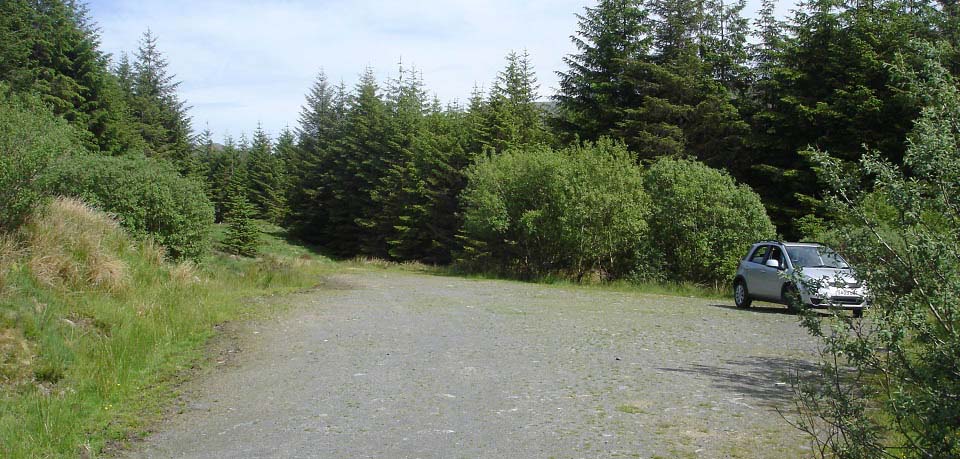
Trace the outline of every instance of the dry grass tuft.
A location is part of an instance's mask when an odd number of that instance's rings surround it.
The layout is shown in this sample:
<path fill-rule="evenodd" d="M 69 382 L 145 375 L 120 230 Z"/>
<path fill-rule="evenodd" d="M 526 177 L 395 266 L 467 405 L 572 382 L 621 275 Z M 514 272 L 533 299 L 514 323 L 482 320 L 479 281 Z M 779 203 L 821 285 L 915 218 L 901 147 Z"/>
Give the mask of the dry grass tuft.
<path fill-rule="evenodd" d="M 6 280 L 9 273 L 21 256 L 18 244 L 14 238 L 8 235 L 0 234 L 0 295 L 6 290 Z"/>
<path fill-rule="evenodd" d="M 91 287 L 102 291 L 115 292 L 123 290 L 127 286 L 129 279 L 127 265 L 117 255 L 129 242 L 114 219 L 77 200 L 64 198 L 59 198 L 52 203 L 45 213 L 35 216 L 26 227 L 27 244 L 30 254 L 27 265 L 35 279 L 48 287 L 73 290 Z"/>
<path fill-rule="evenodd" d="M 121 260 L 114 256 L 109 256 L 101 252 L 95 255 L 90 257 L 87 264 L 87 282 L 91 285 L 101 290 L 111 292 L 118 292 L 124 290 L 128 284 L 129 277 L 127 273 L 127 265 Z"/>
<path fill-rule="evenodd" d="M 0 328 L 0 387 L 18 386 L 32 381 L 33 351 L 32 347 L 20 330 L 11 328 Z"/>
<path fill-rule="evenodd" d="M 192 261 L 186 260 L 174 265 L 170 270 L 170 278 L 176 283 L 183 286 L 196 284 L 201 282 L 196 264 Z"/>
<path fill-rule="evenodd" d="M 166 249 L 157 243 L 151 238 L 147 238 L 139 245 L 140 249 L 140 258 L 146 261 L 151 266 L 159 267 L 165 263 L 166 259 Z"/>

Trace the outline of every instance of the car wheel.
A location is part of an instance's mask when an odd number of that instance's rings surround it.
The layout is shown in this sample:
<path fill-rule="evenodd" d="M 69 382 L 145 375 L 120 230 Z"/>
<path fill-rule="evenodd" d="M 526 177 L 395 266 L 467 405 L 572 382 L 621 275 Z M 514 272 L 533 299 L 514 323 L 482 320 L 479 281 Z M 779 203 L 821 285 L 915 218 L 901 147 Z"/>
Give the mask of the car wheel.
<path fill-rule="evenodd" d="M 863 316 L 863 309 L 861 308 L 857 308 L 859 309 L 853 309 L 852 314 L 854 318 L 862 318 Z"/>
<path fill-rule="evenodd" d="M 782 301 L 791 312 L 799 312 L 803 306 L 801 297 L 796 287 L 792 284 L 788 283 L 783 287 L 782 294 Z"/>
<path fill-rule="evenodd" d="M 752 300 L 749 295 L 746 284 L 742 279 L 738 279 L 734 285 L 734 297 L 735 303 L 738 308 L 747 308 L 751 306 Z"/>

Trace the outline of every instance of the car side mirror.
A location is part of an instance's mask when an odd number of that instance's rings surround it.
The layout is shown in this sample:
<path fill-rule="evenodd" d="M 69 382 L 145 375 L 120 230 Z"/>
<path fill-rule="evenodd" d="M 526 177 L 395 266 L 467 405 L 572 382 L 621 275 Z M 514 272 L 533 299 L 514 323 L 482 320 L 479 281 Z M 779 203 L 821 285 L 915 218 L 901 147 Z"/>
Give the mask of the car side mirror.
<path fill-rule="evenodd" d="M 773 268 L 780 269 L 781 267 L 779 260 L 774 259 L 770 259 L 765 262 L 766 267 L 767 266 Z"/>

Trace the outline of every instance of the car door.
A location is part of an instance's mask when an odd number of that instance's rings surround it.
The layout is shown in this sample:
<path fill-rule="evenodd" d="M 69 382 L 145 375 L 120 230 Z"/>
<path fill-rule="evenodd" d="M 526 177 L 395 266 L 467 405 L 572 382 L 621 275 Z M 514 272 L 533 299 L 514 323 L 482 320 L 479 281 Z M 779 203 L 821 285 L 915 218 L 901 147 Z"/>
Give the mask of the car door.
<path fill-rule="evenodd" d="M 755 292 L 757 296 L 761 296 L 774 301 L 780 301 L 783 280 L 781 276 L 785 262 L 783 250 L 779 246 L 771 245 L 767 255 L 764 260 L 760 263 L 755 275 L 759 286 L 759 291 Z M 777 268 L 766 266 L 766 261 L 771 260 L 777 260 L 780 264 L 781 268 Z"/>
<path fill-rule="evenodd" d="M 757 246 L 747 259 L 743 265 L 744 271 L 744 276 L 750 295 L 757 298 L 769 296 L 765 291 L 765 284 L 763 268 L 763 264 L 769 254 L 771 246 L 765 244 Z"/>

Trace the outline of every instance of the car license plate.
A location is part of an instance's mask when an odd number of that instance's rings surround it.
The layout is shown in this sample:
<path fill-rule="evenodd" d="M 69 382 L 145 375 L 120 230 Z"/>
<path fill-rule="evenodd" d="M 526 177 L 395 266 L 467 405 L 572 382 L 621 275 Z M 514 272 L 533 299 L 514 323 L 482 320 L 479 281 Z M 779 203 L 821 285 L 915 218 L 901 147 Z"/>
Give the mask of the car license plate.
<path fill-rule="evenodd" d="M 838 293 L 841 296 L 858 296 L 858 293 L 856 289 L 840 289 Z"/>

